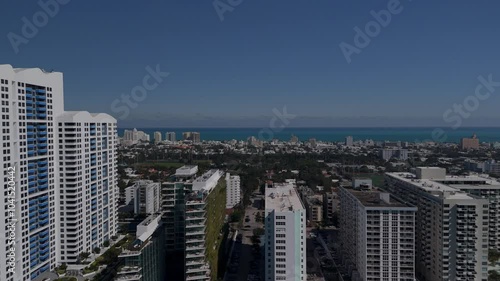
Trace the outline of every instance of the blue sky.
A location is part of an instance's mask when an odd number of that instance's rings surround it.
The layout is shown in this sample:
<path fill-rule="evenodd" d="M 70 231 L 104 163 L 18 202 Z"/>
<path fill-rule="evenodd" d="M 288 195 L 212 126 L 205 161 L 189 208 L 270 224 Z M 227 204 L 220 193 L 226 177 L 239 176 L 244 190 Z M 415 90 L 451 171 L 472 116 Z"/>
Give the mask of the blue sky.
<path fill-rule="evenodd" d="M 374 18 L 369 12 L 385 9 L 390 1 L 262 0 L 244 0 L 230 12 L 225 13 L 222 22 L 211 1 L 178 0 L 164 1 L 71 1 L 60 8 L 28 43 L 20 45 L 16 55 L 7 35 L 12 32 L 22 36 L 23 16 L 32 21 L 33 15 L 42 9 L 36 1 L 24 2 L 9 0 L 2 4 L 3 13 L 0 28 L 0 62 L 19 67 L 39 67 L 65 72 L 65 105 L 68 110 L 85 110 L 115 114 L 110 105 L 123 94 L 129 94 L 134 87 L 142 84 L 146 66 L 160 66 L 169 76 L 153 90 L 119 123 L 123 126 L 257 126 L 270 121 L 274 108 L 287 107 L 288 112 L 297 116 L 290 126 L 386 126 L 390 125 L 433 126 L 444 122 L 442 114 L 456 103 L 462 103 L 467 96 L 474 94 L 479 75 L 493 75 L 493 80 L 500 81 L 499 1 L 444 1 L 400 0 L 402 12 L 392 15 L 391 20 L 359 54 L 353 54 L 351 64 L 347 62 L 338 45 L 342 42 L 354 45 L 355 26 L 362 28 Z M 500 87 L 463 121 L 467 125 L 497 125 Z"/>

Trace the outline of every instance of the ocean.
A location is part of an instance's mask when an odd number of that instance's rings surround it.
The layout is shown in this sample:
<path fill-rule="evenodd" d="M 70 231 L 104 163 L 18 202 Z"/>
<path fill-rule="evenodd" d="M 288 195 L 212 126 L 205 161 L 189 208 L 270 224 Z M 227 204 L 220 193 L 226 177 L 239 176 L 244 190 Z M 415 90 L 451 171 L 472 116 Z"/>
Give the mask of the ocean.
<path fill-rule="evenodd" d="M 164 140 L 166 132 L 175 132 L 178 141 L 182 138 L 182 132 L 200 132 L 201 140 L 246 140 L 252 136 L 262 140 L 270 140 L 274 138 L 284 141 L 289 141 L 292 135 L 298 136 L 300 141 L 304 141 L 314 138 L 320 141 L 337 142 L 344 141 L 346 136 L 353 136 L 354 141 L 361 140 L 371 139 L 375 141 L 399 141 L 418 142 L 427 141 L 458 142 L 464 137 L 470 137 L 475 133 L 481 142 L 500 142 L 500 128 L 488 128 L 484 127 L 474 128 L 459 128 L 455 130 L 448 128 L 442 128 L 442 132 L 438 137 L 433 139 L 433 132 L 437 128 L 373 128 L 285 128 L 281 130 L 265 128 L 157 128 L 137 128 L 137 130 L 142 130 L 151 136 L 151 141 L 154 137 L 154 131 L 160 131 Z M 125 129 L 131 130 L 134 128 L 118 128 L 118 135 L 122 137 Z"/>

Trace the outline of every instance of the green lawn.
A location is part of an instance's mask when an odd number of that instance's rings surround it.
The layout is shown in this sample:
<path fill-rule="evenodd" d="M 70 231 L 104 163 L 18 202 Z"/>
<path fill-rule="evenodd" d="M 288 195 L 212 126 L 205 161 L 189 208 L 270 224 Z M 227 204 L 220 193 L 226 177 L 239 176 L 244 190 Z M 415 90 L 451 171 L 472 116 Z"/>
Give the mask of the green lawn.
<path fill-rule="evenodd" d="M 226 181 L 222 178 L 207 199 L 207 227 L 206 242 L 207 258 L 211 268 L 211 280 L 215 280 L 223 275 L 219 273 L 219 261 L 221 261 L 221 257 L 220 252 L 221 248 L 224 244 L 224 239 L 225 235 L 219 235 L 223 229 L 228 230 L 224 226 L 226 191 Z"/>
<path fill-rule="evenodd" d="M 142 167 L 161 168 L 178 168 L 184 165 L 183 163 L 173 162 L 152 161 L 150 162 L 144 162 L 136 164 L 136 167 Z"/>
<path fill-rule="evenodd" d="M 368 174 L 357 174 L 353 177 L 356 178 L 368 178 L 372 179 L 373 185 L 376 187 L 383 187 L 384 185 L 384 175 L 380 174 L 370 174 L 366 173 Z"/>

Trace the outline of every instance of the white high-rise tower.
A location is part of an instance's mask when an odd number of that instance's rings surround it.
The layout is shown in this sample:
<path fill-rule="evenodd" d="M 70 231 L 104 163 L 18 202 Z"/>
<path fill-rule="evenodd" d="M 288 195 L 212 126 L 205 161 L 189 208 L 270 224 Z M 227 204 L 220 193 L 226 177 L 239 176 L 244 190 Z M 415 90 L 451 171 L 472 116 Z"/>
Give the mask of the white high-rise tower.
<path fill-rule="evenodd" d="M 86 112 L 64 112 L 63 101 L 63 74 L 58 72 L 47 72 L 37 68 L 27 69 L 13 67 L 9 65 L 0 65 L 0 92 L 2 132 L 2 147 L 0 155 L 4 177 L 0 177 L 0 185 L 5 191 L 0 194 L 0 208 L 10 212 L 0 212 L 0 220 L 4 222 L 0 236 L 0 281 L 40 280 L 43 273 L 52 270 L 61 263 L 75 261 L 77 255 L 83 251 L 90 252 L 93 246 L 100 246 L 104 241 L 116 233 L 116 120 L 107 114 L 90 114 Z M 13 186 L 14 192 L 7 192 L 9 186 Z M 16 171 L 9 176 L 6 171 Z"/>

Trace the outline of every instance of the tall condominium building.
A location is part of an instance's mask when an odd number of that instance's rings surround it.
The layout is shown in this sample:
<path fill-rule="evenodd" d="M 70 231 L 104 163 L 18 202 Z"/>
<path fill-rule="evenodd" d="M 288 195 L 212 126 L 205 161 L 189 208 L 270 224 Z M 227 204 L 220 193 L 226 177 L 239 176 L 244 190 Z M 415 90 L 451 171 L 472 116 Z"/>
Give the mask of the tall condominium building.
<path fill-rule="evenodd" d="M 463 150 L 474 149 L 478 149 L 479 147 L 479 140 L 475 134 L 470 138 L 462 138 L 460 143 L 462 151 Z"/>
<path fill-rule="evenodd" d="M 166 254 L 165 247 L 165 229 L 162 224 L 161 218 L 161 214 L 152 214 L 137 226 L 136 237 L 133 243 L 123 250 L 119 257 L 124 265 L 119 268 L 115 281 L 153 281 L 166 280 L 167 276 L 165 265 L 165 258 Z"/>
<path fill-rule="evenodd" d="M 195 143 L 200 143 L 201 141 L 200 133 L 198 132 L 184 132 L 183 135 L 183 140 L 193 141 L 191 142 Z"/>
<path fill-rule="evenodd" d="M 4 222 L 2 232 L 13 238 L 13 245 L 8 247 L 9 240 L 0 238 L 0 272 L 0 280 L 11 281 L 42 279 L 44 274 L 64 262 L 73 262 L 81 252 L 91 252 L 93 246 L 100 245 L 116 233 L 116 125 L 116 120 L 107 114 L 90 114 L 86 112 L 65 112 L 63 104 L 63 74 L 56 72 L 46 72 L 40 69 L 13 68 L 9 65 L 0 65 L 0 96 L 2 112 L 2 149 L 0 155 L 4 171 L 11 167 L 16 171 L 12 178 L 7 178 L 7 174 L 0 178 L 0 185 L 7 191 L 9 185 L 14 187 L 14 192 L 1 192 L 0 197 L 0 208 L 11 212 L 0 212 L 0 220 Z M 9 221 L 10 214 L 18 221 Z"/>
<path fill-rule="evenodd" d="M 59 239 L 61 246 L 61 262 L 69 264 L 77 262 L 78 255 L 83 252 L 90 252 L 95 248 L 99 247 L 106 241 L 110 240 L 117 232 L 117 200 L 119 195 L 117 189 L 116 120 L 107 114 L 90 114 L 86 112 L 65 112 L 57 117 L 58 132 L 55 136 L 58 144 L 58 157 L 60 220 L 59 224 L 61 231 Z"/>
<path fill-rule="evenodd" d="M 166 135 L 166 140 L 172 142 L 176 142 L 176 133 L 174 132 L 167 132 Z"/>
<path fill-rule="evenodd" d="M 138 130 L 134 128 L 133 130 L 125 130 L 124 133 L 122 144 L 126 146 L 137 144 L 141 142 L 148 142 L 150 141 L 150 137 L 149 135 L 142 131 L 138 131 Z"/>
<path fill-rule="evenodd" d="M 389 194 L 376 191 L 361 191 L 339 188 L 340 202 L 340 237 L 343 261 L 351 275 L 352 280 L 374 281 L 378 280 L 405 281 L 415 281 L 415 213 L 418 208 L 407 204 Z"/>
<path fill-rule="evenodd" d="M 307 279 L 306 266 L 306 211 L 296 191 L 290 184 L 280 185 L 275 184 L 274 188 L 266 188 L 265 211 L 265 270 L 265 280 L 270 281 L 278 280 L 297 281 L 304 281 Z"/>
<path fill-rule="evenodd" d="M 185 247 L 185 194 L 185 190 L 191 190 L 193 182 L 198 171 L 198 166 L 184 166 L 178 169 L 168 182 L 162 182 L 162 208 L 167 234 L 166 242 L 167 252 L 172 253 L 183 251 Z"/>
<path fill-rule="evenodd" d="M 334 214 L 339 211 L 339 200 L 338 193 L 334 191 L 330 192 L 327 192 L 324 194 L 323 203 L 324 204 L 323 208 L 324 214 L 324 219 L 327 220 L 331 223 L 332 223 L 334 218 Z"/>
<path fill-rule="evenodd" d="M 489 248 L 500 250 L 500 182 L 493 178 L 478 175 L 462 176 L 446 175 L 446 171 L 444 168 L 430 167 L 425 168 L 418 168 L 416 177 L 420 178 L 424 177 L 430 181 L 444 185 L 462 191 L 475 197 L 489 200 L 489 212 L 488 216 L 489 220 L 489 232 L 488 239 Z M 432 171 L 432 173 L 426 172 L 424 171 Z"/>
<path fill-rule="evenodd" d="M 416 168 L 416 174 L 408 173 L 386 173 L 386 186 L 389 191 L 418 208 L 416 219 L 416 270 L 418 280 L 488 280 L 488 260 L 489 200 L 470 195 L 456 188 L 437 182 L 433 178 L 442 178 L 442 170 L 435 168 Z"/>
<path fill-rule="evenodd" d="M 161 211 L 161 184 L 150 180 L 140 180 L 135 182 L 133 186 L 128 187 L 126 190 L 126 199 L 128 202 L 133 201 L 134 209 L 135 214 L 152 214 Z"/>
<path fill-rule="evenodd" d="M 162 133 L 158 131 L 154 132 L 154 143 L 157 144 L 161 142 L 162 140 Z"/>
<path fill-rule="evenodd" d="M 226 209 L 231 209 L 235 207 L 236 205 L 240 203 L 241 199 L 240 178 L 239 176 L 235 175 L 231 176 L 228 172 L 226 175 L 227 194 L 226 199 Z"/>
<path fill-rule="evenodd" d="M 380 150 L 380 157 L 384 160 L 388 161 L 392 159 L 393 158 L 404 161 L 408 159 L 408 151 L 407 149 L 393 148 L 385 148 Z"/>
<path fill-rule="evenodd" d="M 223 219 L 225 215 L 224 202 L 226 198 L 225 187 L 218 182 L 222 175 L 219 170 L 210 170 L 199 177 L 195 177 L 198 170 L 197 166 L 185 166 L 178 169 L 174 178 L 169 182 L 162 183 L 162 188 L 164 219 L 166 225 L 167 235 L 166 245 L 168 253 L 182 253 L 184 257 L 182 266 L 184 273 L 184 280 L 188 281 L 195 280 L 215 280 L 217 274 L 217 268 L 211 267 L 209 257 L 218 255 L 214 239 L 218 236 L 207 236 L 207 233 L 219 233 L 224 225 Z"/>
<path fill-rule="evenodd" d="M 353 146 L 353 137 L 351 136 L 347 136 L 345 139 L 345 145 L 348 146 Z"/>

